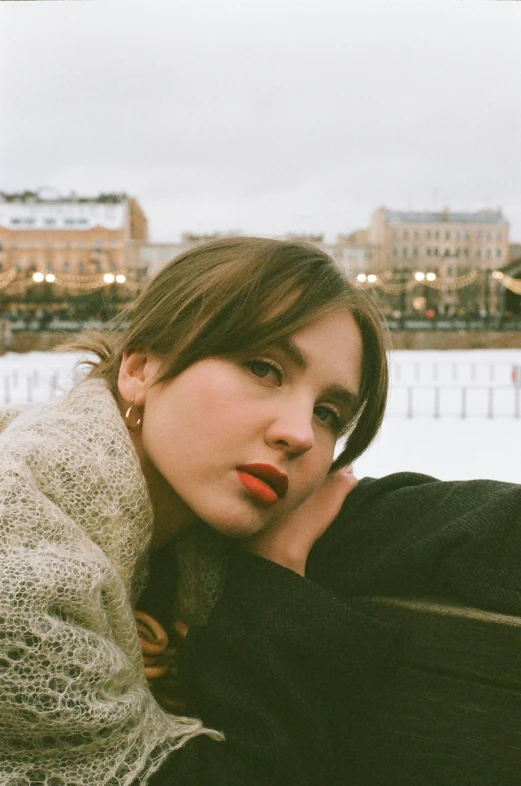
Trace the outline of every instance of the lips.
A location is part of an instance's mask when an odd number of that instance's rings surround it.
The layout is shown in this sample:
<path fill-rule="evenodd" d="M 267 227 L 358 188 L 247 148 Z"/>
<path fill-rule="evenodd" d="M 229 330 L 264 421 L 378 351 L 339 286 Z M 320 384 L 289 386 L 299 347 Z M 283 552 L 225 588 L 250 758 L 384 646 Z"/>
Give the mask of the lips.
<path fill-rule="evenodd" d="M 288 477 L 271 465 L 254 463 L 241 466 L 237 468 L 239 472 L 246 473 L 259 479 L 270 486 L 275 492 L 279 500 L 286 496 L 288 488 Z"/>

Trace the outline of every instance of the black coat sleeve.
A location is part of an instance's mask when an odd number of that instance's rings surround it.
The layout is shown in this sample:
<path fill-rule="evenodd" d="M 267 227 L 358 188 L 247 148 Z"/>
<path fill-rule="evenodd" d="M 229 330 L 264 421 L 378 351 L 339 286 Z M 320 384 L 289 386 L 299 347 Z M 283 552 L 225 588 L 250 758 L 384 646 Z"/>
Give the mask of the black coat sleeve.
<path fill-rule="evenodd" d="M 447 602 L 508 614 L 521 615 L 521 485 L 484 480 L 444 482 L 419 474 L 399 473 L 380 479 L 364 479 L 348 497 L 340 514 L 312 551 L 308 563 L 310 577 L 340 597 L 347 598 L 363 595 L 373 595 L 438 599 Z"/>
<path fill-rule="evenodd" d="M 153 786 L 310 786 L 341 784 L 344 768 L 339 753 L 349 756 L 348 739 L 337 740 L 338 712 L 342 714 L 342 733 L 362 718 L 388 669 L 389 653 L 395 643 L 394 628 L 344 602 L 319 585 L 260 557 L 241 552 L 232 563 L 221 600 L 216 604 L 207 626 L 190 629 L 180 675 L 190 698 L 189 712 L 202 718 L 206 725 L 225 733 L 225 743 L 198 737 L 173 753 L 149 782 Z"/>

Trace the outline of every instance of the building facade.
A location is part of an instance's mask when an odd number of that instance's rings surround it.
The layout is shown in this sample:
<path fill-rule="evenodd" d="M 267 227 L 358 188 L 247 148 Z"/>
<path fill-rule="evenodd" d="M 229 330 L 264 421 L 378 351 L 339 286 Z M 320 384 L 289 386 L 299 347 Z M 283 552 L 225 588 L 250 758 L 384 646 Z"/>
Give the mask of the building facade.
<path fill-rule="evenodd" d="M 428 311 L 452 316 L 458 312 L 483 316 L 498 313 L 502 294 L 500 282 L 491 274 L 507 265 L 509 260 L 509 225 L 500 210 L 484 210 L 476 212 L 452 212 L 448 209 L 438 212 L 395 211 L 380 207 L 372 214 L 368 235 L 370 244 L 380 249 L 371 273 L 378 277 L 379 296 L 387 312 L 401 312 Z"/>
<path fill-rule="evenodd" d="M 68 197 L 48 197 L 32 191 L 21 194 L 0 193 L 0 277 L 27 280 L 34 274 L 52 275 L 56 286 L 95 282 L 96 277 L 104 274 L 125 275 L 127 266 L 127 245 L 134 240 L 146 240 L 148 236 L 147 220 L 138 202 L 124 194 L 103 194 L 96 197 L 79 197 L 73 194 Z"/>

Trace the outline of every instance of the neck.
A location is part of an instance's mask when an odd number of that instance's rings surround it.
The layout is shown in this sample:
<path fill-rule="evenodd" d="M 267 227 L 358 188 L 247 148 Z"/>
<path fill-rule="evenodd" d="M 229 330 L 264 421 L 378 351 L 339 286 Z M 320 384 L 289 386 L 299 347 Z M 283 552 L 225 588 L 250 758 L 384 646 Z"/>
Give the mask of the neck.
<path fill-rule="evenodd" d="M 194 513 L 167 482 L 161 474 L 152 464 L 146 455 L 141 444 L 140 431 L 131 435 L 137 451 L 141 466 L 147 485 L 153 509 L 153 531 L 150 546 L 151 550 L 156 550 L 196 521 L 197 517 Z"/>

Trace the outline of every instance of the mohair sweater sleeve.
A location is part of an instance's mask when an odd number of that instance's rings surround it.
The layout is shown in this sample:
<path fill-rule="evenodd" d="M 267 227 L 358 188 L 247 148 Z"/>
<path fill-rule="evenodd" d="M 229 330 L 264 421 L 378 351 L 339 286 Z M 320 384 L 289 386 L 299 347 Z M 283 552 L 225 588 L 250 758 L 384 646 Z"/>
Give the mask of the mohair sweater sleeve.
<path fill-rule="evenodd" d="M 169 758 L 148 783 L 153 786 L 318 786 L 343 784 L 335 717 L 340 710 L 344 718 L 343 728 L 360 722 L 388 669 L 388 659 L 396 638 L 392 627 L 340 600 L 316 584 L 272 562 L 241 551 L 230 568 L 222 596 L 213 609 L 207 626 L 190 629 L 180 676 L 190 698 L 189 712 L 226 735 L 224 744 L 197 738 Z M 348 755 L 349 742 L 345 738 L 340 744 L 344 755 Z"/>

